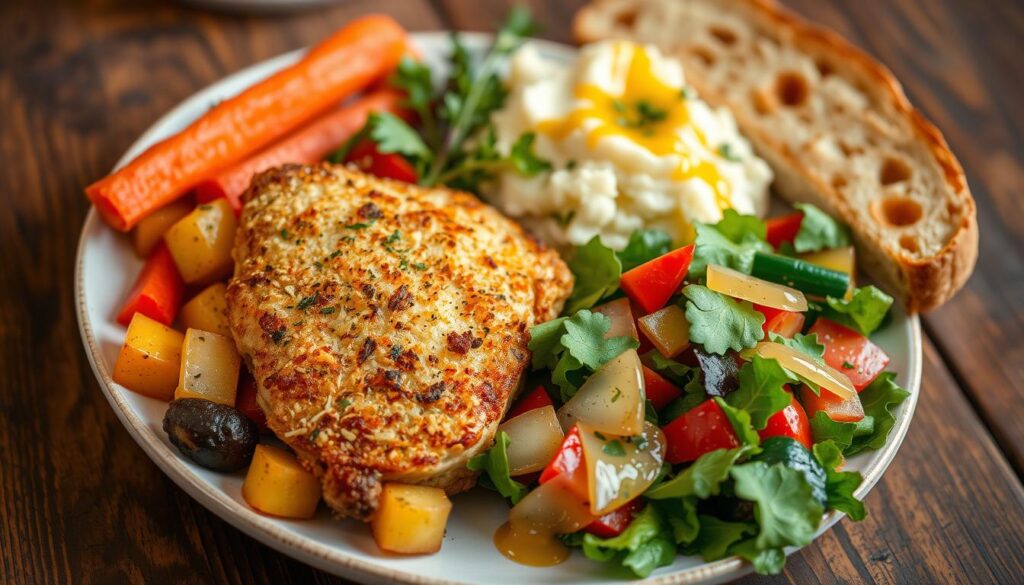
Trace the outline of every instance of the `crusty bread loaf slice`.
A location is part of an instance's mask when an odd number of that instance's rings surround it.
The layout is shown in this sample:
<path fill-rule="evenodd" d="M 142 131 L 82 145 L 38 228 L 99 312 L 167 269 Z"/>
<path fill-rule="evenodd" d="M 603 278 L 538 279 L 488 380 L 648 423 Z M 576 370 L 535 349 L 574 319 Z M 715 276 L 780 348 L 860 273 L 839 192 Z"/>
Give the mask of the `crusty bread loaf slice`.
<path fill-rule="evenodd" d="M 962 170 L 939 131 L 911 105 L 890 71 L 837 35 L 799 19 L 770 0 L 598 0 L 577 13 L 573 31 L 582 43 L 616 37 L 656 44 L 682 60 L 688 81 L 709 103 L 731 108 L 742 130 L 777 173 L 774 189 L 787 200 L 814 203 L 852 226 L 862 267 L 912 312 L 933 309 L 950 298 L 967 280 L 976 262 L 978 238 L 975 206 Z"/>

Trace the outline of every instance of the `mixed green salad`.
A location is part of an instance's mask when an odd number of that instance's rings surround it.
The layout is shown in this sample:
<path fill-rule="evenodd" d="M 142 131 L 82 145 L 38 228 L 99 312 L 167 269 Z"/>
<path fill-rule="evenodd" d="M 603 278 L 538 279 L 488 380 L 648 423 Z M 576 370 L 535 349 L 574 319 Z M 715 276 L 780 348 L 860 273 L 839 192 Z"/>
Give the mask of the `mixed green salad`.
<path fill-rule="evenodd" d="M 590 501 L 603 487 L 585 485 L 604 475 L 575 473 L 593 453 L 580 447 L 579 433 L 633 394 L 624 387 L 588 385 L 605 367 L 626 352 L 639 352 L 644 420 L 661 431 L 661 439 L 647 441 L 662 452 L 662 462 L 647 486 L 583 528 L 559 537 L 592 559 L 621 565 L 642 578 L 680 555 L 699 555 L 709 562 L 734 554 L 751 561 L 758 573 L 779 573 L 785 562 L 784 547 L 808 545 L 828 511 L 837 510 L 858 521 L 865 517 L 864 505 L 852 495 L 862 480 L 860 473 L 841 470 L 846 457 L 883 446 L 895 420 L 892 409 L 908 396 L 885 368 L 890 358 L 868 338 L 885 321 L 893 299 L 875 287 L 853 288 L 853 250 L 847 229 L 813 206 L 803 205 L 793 214 L 766 221 L 728 211 L 717 225 L 697 225 L 695 243 L 672 251 L 667 235 L 651 230 L 637 231 L 621 253 L 605 247 L 597 237 L 577 250 L 570 263 L 577 282 L 562 317 L 531 329 L 534 374 L 541 384 L 513 406 L 493 448 L 469 464 L 486 472 L 484 480 L 517 506 L 541 486 L 559 476 L 571 477 L 581 498 Z M 543 408 L 554 408 L 561 423 L 565 411 L 584 390 L 590 395 L 591 412 L 579 414 L 541 473 L 516 473 L 524 467 L 508 458 L 519 437 L 504 428 L 524 432 L 515 420 Z M 605 465 L 624 455 L 617 446 L 633 437 L 604 430 L 600 458 Z"/>

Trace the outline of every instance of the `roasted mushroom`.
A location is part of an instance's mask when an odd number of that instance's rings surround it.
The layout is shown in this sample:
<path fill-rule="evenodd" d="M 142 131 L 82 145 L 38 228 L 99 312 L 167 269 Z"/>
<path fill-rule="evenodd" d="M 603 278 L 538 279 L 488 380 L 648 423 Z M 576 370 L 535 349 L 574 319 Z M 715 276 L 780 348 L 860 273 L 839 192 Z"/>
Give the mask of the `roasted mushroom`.
<path fill-rule="evenodd" d="M 202 399 L 186 398 L 171 402 L 163 420 L 163 428 L 174 445 L 191 460 L 204 467 L 221 471 L 232 471 L 245 467 L 251 461 L 259 435 L 257 425 L 235 408 Z"/>

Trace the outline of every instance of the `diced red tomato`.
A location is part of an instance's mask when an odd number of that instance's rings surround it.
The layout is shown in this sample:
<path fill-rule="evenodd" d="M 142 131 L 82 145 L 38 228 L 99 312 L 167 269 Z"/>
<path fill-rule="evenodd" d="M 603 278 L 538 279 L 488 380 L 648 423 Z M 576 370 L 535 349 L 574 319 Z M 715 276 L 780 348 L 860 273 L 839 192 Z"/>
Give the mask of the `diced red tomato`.
<path fill-rule="evenodd" d="M 863 419 L 865 415 L 859 396 L 854 396 L 848 399 L 844 399 L 823 388 L 820 389 L 820 394 L 816 395 L 812 390 L 805 385 L 800 389 L 800 399 L 805 408 L 806 414 L 810 419 L 814 418 L 818 412 L 824 412 L 835 422 L 857 422 Z"/>
<path fill-rule="evenodd" d="M 569 485 L 572 491 L 585 501 L 589 500 L 586 471 L 582 443 L 578 427 L 574 425 L 565 436 L 562 444 L 555 456 L 542 472 L 538 483 L 543 484 L 561 476 Z"/>
<path fill-rule="evenodd" d="M 165 325 L 171 325 L 181 305 L 185 287 L 184 282 L 166 245 L 161 240 L 149 256 L 117 318 L 120 324 L 127 326 L 136 312 L 140 313 Z"/>
<path fill-rule="evenodd" d="M 765 223 L 767 228 L 766 239 L 773 247 L 777 249 L 785 242 L 793 242 L 801 226 L 803 216 L 803 212 L 796 212 L 791 214 L 775 218 L 768 219 Z"/>
<path fill-rule="evenodd" d="M 817 334 L 818 342 L 825 346 L 824 360 L 829 365 L 847 376 L 859 392 L 869 385 L 888 365 L 890 358 L 884 351 L 860 333 L 825 318 L 818 318 L 808 332 Z"/>
<path fill-rule="evenodd" d="M 257 424 L 261 431 L 268 431 L 266 416 L 257 400 L 257 386 L 254 378 L 247 368 L 242 367 L 236 399 L 236 408 L 243 414 Z"/>
<path fill-rule="evenodd" d="M 647 366 L 643 366 L 643 374 L 645 386 L 646 398 L 651 401 L 656 410 L 660 410 L 682 394 L 681 390 L 662 376 Z"/>
<path fill-rule="evenodd" d="M 380 153 L 375 144 L 369 141 L 364 141 L 355 145 L 347 155 L 345 162 L 353 164 L 361 170 L 379 177 L 392 179 L 409 183 L 416 183 L 418 179 L 417 173 L 413 167 L 407 160 L 397 153 Z"/>
<path fill-rule="evenodd" d="M 583 530 L 601 538 L 611 538 L 620 535 L 630 525 L 637 513 L 643 509 L 645 503 L 640 498 L 636 498 L 628 502 L 622 506 L 602 516 L 585 527 Z"/>
<path fill-rule="evenodd" d="M 801 331 L 805 322 L 805 316 L 803 313 L 787 311 L 762 305 L 754 304 L 754 308 L 760 312 L 765 316 L 765 321 L 762 326 L 766 339 L 770 331 L 784 337 L 791 338 L 797 333 Z"/>
<path fill-rule="evenodd" d="M 505 418 L 507 420 L 515 417 L 534 409 L 554 405 L 544 386 L 538 386 L 537 388 L 523 396 L 509 411 Z"/>
<path fill-rule="evenodd" d="M 768 420 L 765 428 L 758 433 L 761 439 L 777 436 L 789 437 L 798 441 L 810 450 L 812 446 L 812 437 L 808 418 L 804 408 L 787 387 L 787 392 L 790 392 L 791 398 L 790 404 L 780 411 L 771 416 Z"/>
<path fill-rule="evenodd" d="M 663 428 L 667 444 L 666 461 L 672 464 L 677 464 L 693 461 L 706 453 L 720 449 L 739 447 L 739 441 L 727 417 L 714 399 L 709 399 L 671 422 Z"/>
<path fill-rule="evenodd" d="M 663 307 L 678 290 L 687 274 L 693 255 L 694 247 L 693 244 L 677 249 L 632 269 L 621 276 L 620 285 L 629 298 L 641 308 L 640 314 L 650 314 Z"/>

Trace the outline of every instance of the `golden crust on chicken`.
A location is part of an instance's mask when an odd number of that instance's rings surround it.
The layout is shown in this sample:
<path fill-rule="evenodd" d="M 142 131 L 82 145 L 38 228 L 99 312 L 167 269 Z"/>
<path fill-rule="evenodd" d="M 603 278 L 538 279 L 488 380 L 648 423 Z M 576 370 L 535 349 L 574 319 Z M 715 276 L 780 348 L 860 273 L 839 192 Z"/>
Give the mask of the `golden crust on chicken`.
<path fill-rule="evenodd" d="M 464 467 L 468 458 L 487 447 L 529 361 L 528 327 L 556 317 L 572 287 L 572 276 L 560 258 L 499 213 L 470 195 L 445 189 L 431 189 L 375 178 L 340 166 L 288 166 L 258 175 L 247 194 L 234 249 L 236 268 L 227 293 L 231 327 L 238 346 L 254 374 L 270 428 L 299 454 L 305 465 L 321 478 L 326 503 L 339 514 L 367 520 L 375 509 L 382 480 L 429 484 L 454 493 L 472 486 L 476 476 Z"/>

